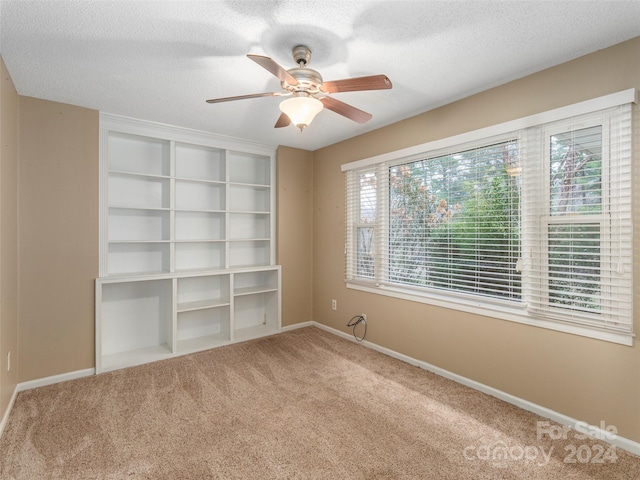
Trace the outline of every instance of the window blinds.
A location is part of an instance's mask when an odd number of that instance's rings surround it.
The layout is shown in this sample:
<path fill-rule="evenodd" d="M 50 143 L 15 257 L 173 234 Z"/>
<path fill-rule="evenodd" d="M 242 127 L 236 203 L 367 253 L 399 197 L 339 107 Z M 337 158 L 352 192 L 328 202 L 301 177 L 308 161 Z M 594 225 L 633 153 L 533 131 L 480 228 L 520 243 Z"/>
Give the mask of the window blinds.
<path fill-rule="evenodd" d="M 386 154 L 380 158 L 355 162 L 346 168 L 346 281 L 351 284 L 426 296 L 435 294 L 455 304 L 457 298 L 481 298 L 483 302 L 515 306 L 528 324 L 537 319 L 620 333 L 632 332 L 632 274 L 631 173 L 632 105 L 628 103 L 584 114 L 588 106 L 583 103 L 574 109 L 570 107 L 518 121 L 527 128 L 485 137 L 472 131 L 473 141 L 454 143 L 435 149 L 415 150 L 404 156 Z M 594 100 L 595 106 L 636 96 L 627 91 Z M 537 125 L 536 119 L 553 117 L 562 119 Z M 580 115 L 566 115 L 573 109 Z"/>
<path fill-rule="evenodd" d="M 478 145 L 387 167 L 384 171 L 387 197 L 383 201 L 388 208 L 386 215 L 388 235 L 383 238 L 388 241 L 381 252 L 382 273 L 388 283 L 431 288 L 498 298 L 511 299 L 520 297 L 520 275 L 516 267 L 519 256 L 519 179 L 509 173 L 518 166 L 518 149 L 516 140 L 506 140 L 498 143 Z"/>
<path fill-rule="evenodd" d="M 542 160 L 523 162 L 523 258 L 527 308 L 533 315 L 613 330 L 632 331 L 632 218 L 631 166 L 632 106 L 628 104 L 592 114 L 557 122 L 527 131 L 523 144 L 527 157 Z"/>

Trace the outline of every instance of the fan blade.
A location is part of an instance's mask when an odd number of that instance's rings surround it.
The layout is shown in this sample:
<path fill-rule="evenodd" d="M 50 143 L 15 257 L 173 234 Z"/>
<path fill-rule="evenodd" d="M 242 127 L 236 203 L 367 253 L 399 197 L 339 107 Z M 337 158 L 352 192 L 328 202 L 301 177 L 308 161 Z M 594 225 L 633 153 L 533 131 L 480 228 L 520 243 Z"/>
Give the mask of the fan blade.
<path fill-rule="evenodd" d="M 268 93 L 264 93 L 252 94 L 237 96 L 228 97 L 213 99 L 206 100 L 206 103 L 217 103 L 229 101 L 239 100 L 246 99 L 263 97 L 270 96 L 280 96 L 283 94 L 279 92 L 270 92 Z"/>
<path fill-rule="evenodd" d="M 385 75 L 380 74 L 371 76 L 351 78 L 325 82 L 320 87 L 321 91 L 328 93 L 351 92 L 356 91 L 371 90 L 390 89 L 392 88 L 392 84 L 389 78 Z"/>
<path fill-rule="evenodd" d="M 298 81 L 287 70 L 281 66 L 279 64 L 269 57 L 259 55 L 251 54 L 247 54 L 247 57 L 254 61 L 274 75 L 282 82 L 286 82 L 290 85 L 297 85 Z"/>
<path fill-rule="evenodd" d="M 289 117 L 284 113 L 281 113 L 281 114 L 273 128 L 280 128 L 288 126 L 291 122 Z"/>
<path fill-rule="evenodd" d="M 324 104 L 324 107 L 332 111 L 361 124 L 365 123 L 371 119 L 372 115 L 343 102 L 331 97 L 324 97 L 319 100 Z"/>

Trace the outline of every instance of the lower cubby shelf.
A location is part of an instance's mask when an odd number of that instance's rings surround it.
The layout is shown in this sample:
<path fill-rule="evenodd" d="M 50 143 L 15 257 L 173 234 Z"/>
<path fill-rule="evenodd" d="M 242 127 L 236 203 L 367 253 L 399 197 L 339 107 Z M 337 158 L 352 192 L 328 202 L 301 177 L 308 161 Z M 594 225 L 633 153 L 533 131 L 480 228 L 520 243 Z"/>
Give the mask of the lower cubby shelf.
<path fill-rule="evenodd" d="M 242 328 L 235 329 L 234 334 L 234 341 L 237 342 L 244 341 L 274 334 L 279 333 L 280 329 L 269 325 L 260 324 Z"/>
<path fill-rule="evenodd" d="M 163 274 L 98 278 L 96 282 L 96 369 L 97 373 L 143 364 L 277 333 L 281 330 L 281 266 L 268 266 L 254 268 L 168 273 Z"/>
<path fill-rule="evenodd" d="M 210 335 L 195 337 L 183 340 L 178 340 L 177 345 L 177 353 L 181 355 L 186 354 L 193 353 L 230 344 L 230 340 L 227 336 L 219 334 L 214 335 Z"/>
<path fill-rule="evenodd" d="M 120 369 L 128 367 L 140 365 L 169 358 L 173 355 L 170 348 L 167 344 L 155 346 L 110 354 L 102 356 L 100 371 L 97 368 L 97 373 Z"/>

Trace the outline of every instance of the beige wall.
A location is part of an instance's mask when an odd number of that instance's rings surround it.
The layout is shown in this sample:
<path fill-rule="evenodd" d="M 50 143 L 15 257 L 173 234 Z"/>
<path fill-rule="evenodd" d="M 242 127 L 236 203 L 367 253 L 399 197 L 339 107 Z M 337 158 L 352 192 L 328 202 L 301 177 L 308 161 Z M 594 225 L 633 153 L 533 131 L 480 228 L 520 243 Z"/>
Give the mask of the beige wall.
<path fill-rule="evenodd" d="M 312 320 L 312 289 L 313 215 L 313 153 L 308 151 L 285 147 L 279 147 L 277 153 L 277 262 L 282 266 L 282 325 L 286 326 Z"/>
<path fill-rule="evenodd" d="M 18 381 L 18 266 L 17 261 L 18 239 L 17 229 L 18 155 L 18 95 L 3 61 L 0 59 L 1 76 L 0 81 L 0 420 L 4 416 Z M 11 362 L 10 371 L 7 371 L 7 354 L 11 352 Z"/>
<path fill-rule="evenodd" d="M 640 442 L 640 346 L 629 347 L 524 325 L 348 289 L 344 285 L 344 179 L 340 169 L 341 164 L 469 131 L 633 87 L 640 89 L 640 37 L 636 39 L 524 78 L 367 134 L 314 152 L 314 222 L 315 242 L 313 266 L 314 320 L 350 334 L 345 325 L 354 314 L 367 313 L 368 327 L 367 339 L 373 342 L 590 424 L 616 425 L 621 436 Z M 635 261 L 635 306 L 639 312 L 640 268 Z M 338 299 L 338 311 L 331 311 L 331 298 Z M 637 149 L 634 160 L 636 172 L 640 165 L 640 157 Z M 640 236 L 636 230 L 635 246 L 636 258 L 640 242 Z M 640 323 L 637 312 L 635 330 L 640 332 Z"/>
<path fill-rule="evenodd" d="M 19 123 L 20 148 L 19 174 L 19 381 L 26 381 L 94 367 L 94 280 L 98 275 L 98 158 L 99 116 L 97 111 L 28 97 L 19 97 L 20 116 Z"/>

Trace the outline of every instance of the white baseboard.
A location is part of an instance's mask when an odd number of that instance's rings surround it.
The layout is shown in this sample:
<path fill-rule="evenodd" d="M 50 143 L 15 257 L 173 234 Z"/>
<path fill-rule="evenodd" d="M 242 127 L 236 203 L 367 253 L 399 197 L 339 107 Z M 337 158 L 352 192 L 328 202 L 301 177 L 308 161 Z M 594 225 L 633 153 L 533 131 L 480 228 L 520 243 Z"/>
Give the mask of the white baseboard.
<path fill-rule="evenodd" d="M 43 386 L 50 385 L 66 381 L 80 378 L 90 376 L 95 374 L 95 368 L 88 368 L 90 369 L 85 369 L 56 375 L 42 378 L 20 383 L 17 386 L 17 391 L 20 392 Z"/>
<path fill-rule="evenodd" d="M 421 368 L 456 382 L 492 396 L 523 409 L 549 419 L 561 425 L 573 428 L 579 425 L 581 432 L 589 433 L 596 438 L 634 454 L 640 456 L 640 443 L 625 438 L 618 435 L 613 435 L 597 426 L 592 426 L 568 416 L 539 405 L 470 379 L 443 369 L 428 363 L 408 356 L 365 340 L 358 342 L 352 335 L 313 321 L 300 326 L 313 325 L 323 330 L 377 351 L 410 364 Z"/>
<path fill-rule="evenodd" d="M 0 437 L 1 437 L 9 417 L 11 411 L 15 402 L 18 393 L 18 389 L 17 386 L 16 386 L 11 397 L 10 401 L 4 414 L 0 422 Z"/>
<path fill-rule="evenodd" d="M 281 330 L 283 333 L 289 331 L 311 326 L 317 326 L 316 322 L 308 321 L 283 327 L 282 326 Z"/>

